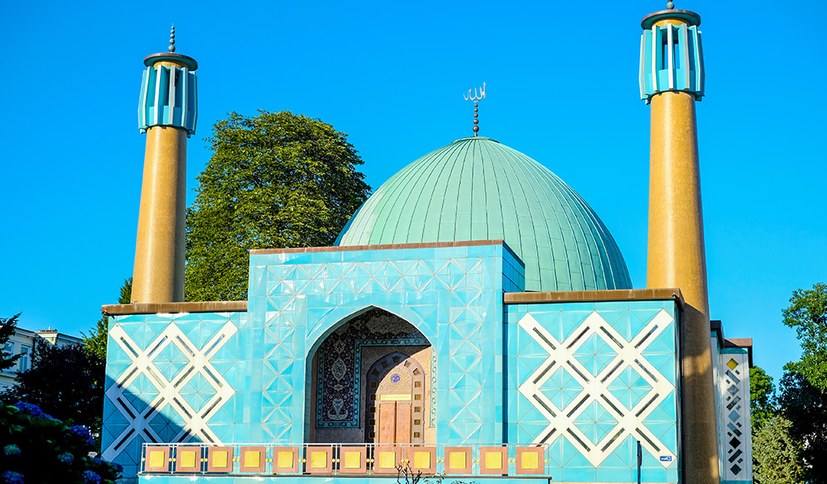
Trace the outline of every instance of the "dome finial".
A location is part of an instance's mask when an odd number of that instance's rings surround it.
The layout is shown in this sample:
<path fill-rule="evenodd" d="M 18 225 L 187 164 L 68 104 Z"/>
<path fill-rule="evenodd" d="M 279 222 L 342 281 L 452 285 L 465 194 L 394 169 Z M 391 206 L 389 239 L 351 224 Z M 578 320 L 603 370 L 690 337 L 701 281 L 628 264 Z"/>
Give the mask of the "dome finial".
<path fill-rule="evenodd" d="M 670 10 L 673 9 L 674 9 L 674 2 L 671 0 L 670 0 L 667 2 L 667 6 L 666 8 Z"/>
<path fill-rule="evenodd" d="M 170 37 L 168 51 L 174 53 L 175 51 L 175 29 L 174 24 L 172 24 L 170 33 Z"/>
<path fill-rule="evenodd" d="M 468 90 L 467 94 L 462 95 L 466 101 L 474 101 L 474 112 L 473 129 L 474 137 L 478 136 L 479 128 L 478 109 L 479 101 L 486 99 L 486 84 L 485 81 L 479 91 L 476 88 Z"/>

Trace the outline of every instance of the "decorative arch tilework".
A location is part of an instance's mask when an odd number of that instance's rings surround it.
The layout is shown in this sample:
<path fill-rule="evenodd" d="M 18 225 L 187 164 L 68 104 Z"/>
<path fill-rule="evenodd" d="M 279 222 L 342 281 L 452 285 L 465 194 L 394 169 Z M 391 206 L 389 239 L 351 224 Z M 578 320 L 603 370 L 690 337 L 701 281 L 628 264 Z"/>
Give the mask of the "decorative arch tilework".
<path fill-rule="evenodd" d="M 525 284 L 522 263 L 498 242 L 486 245 L 353 250 L 349 249 L 300 252 L 252 253 L 251 260 L 249 306 L 250 317 L 263 323 L 262 420 L 258 427 L 269 442 L 301 442 L 310 432 L 306 410 L 310 371 L 308 357 L 342 321 L 366 309 L 377 308 L 393 313 L 413 325 L 431 344 L 437 361 L 436 389 L 430 395 L 440 394 L 436 403 L 436 441 L 456 443 L 501 442 L 504 437 L 504 412 L 503 369 L 498 363 L 503 356 L 503 290 L 505 286 L 512 290 Z"/>
<path fill-rule="evenodd" d="M 640 441 L 644 450 L 642 482 L 677 482 L 678 462 L 677 393 L 677 329 L 675 303 L 671 301 L 629 301 L 586 303 L 558 303 L 515 305 L 508 306 L 509 344 L 509 393 L 516 400 L 509 408 L 509 441 L 524 444 L 549 444 L 550 469 L 556 480 L 586 482 L 628 482 L 635 479 L 635 441 Z"/>
<path fill-rule="evenodd" d="M 360 425 L 361 367 L 362 346 L 429 346 L 429 342 L 422 334 L 401 318 L 381 310 L 372 309 L 350 320 L 328 336 L 318 350 L 318 366 L 316 418 L 316 426 L 320 428 L 356 428 Z"/>

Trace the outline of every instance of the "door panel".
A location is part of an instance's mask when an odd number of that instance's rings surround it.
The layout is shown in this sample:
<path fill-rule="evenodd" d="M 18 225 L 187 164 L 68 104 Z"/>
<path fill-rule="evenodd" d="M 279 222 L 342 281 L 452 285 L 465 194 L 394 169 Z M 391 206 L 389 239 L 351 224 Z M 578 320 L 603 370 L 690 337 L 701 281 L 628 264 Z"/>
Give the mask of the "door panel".
<path fill-rule="evenodd" d="M 378 404 L 378 424 L 379 428 L 377 441 L 380 443 L 395 443 L 396 425 L 396 402 L 390 401 L 392 402 L 382 402 Z"/>
<path fill-rule="evenodd" d="M 407 402 L 396 402 L 396 430 L 395 443 L 407 443 L 411 442 L 411 403 Z"/>

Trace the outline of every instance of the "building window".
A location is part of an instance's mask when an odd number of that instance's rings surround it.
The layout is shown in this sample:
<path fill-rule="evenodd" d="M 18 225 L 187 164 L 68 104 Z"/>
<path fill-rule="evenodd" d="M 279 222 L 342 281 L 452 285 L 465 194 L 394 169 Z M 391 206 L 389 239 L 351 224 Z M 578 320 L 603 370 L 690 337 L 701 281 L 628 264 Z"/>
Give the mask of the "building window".
<path fill-rule="evenodd" d="M 18 361 L 18 371 L 20 372 L 27 371 L 30 367 L 30 359 L 31 347 L 27 346 L 22 346 L 21 344 L 20 358 Z"/>

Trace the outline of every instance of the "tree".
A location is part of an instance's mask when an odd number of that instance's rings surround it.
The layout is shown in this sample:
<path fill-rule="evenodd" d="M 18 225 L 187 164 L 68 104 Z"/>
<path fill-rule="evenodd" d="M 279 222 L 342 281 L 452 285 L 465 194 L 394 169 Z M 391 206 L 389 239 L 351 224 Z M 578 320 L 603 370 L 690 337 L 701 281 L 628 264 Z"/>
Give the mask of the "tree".
<path fill-rule="evenodd" d="M 753 453 L 755 464 L 753 470 L 755 484 L 797 484 L 801 482 L 804 475 L 800 457 L 801 448 L 800 443 L 791 437 L 790 432 L 791 422 L 782 415 L 771 415 L 764 422 L 760 429 L 753 435 Z"/>
<path fill-rule="evenodd" d="M 16 355 L 6 352 L 5 346 L 9 339 L 14 334 L 20 313 L 19 313 L 9 318 L 0 318 L 0 371 L 2 371 L 13 367 L 21 355 Z"/>
<path fill-rule="evenodd" d="M 827 284 L 817 282 L 811 290 L 795 290 L 790 300 L 790 306 L 783 311 L 784 324 L 795 329 L 803 350 L 801 361 L 791 364 L 797 372 L 807 379 L 808 383 L 823 391 L 827 391 Z"/>
<path fill-rule="evenodd" d="M 345 135 L 324 122 L 288 112 L 260 111 L 254 118 L 231 112 L 228 118 L 215 124 L 210 142 L 213 154 L 204 171 L 199 175 L 196 199 L 187 214 L 187 268 L 185 280 L 187 300 L 238 300 L 246 298 L 249 259 L 248 250 L 259 248 L 281 248 L 331 245 L 350 217 L 368 197 L 371 188 L 364 182 L 364 175 L 355 169 L 363 162 Z"/>
<path fill-rule="evenodd" d="M 801 444 L 801 454 L 806 481 L 810 483 L 827 483 L 827 285 L 818 282 L 811 290 L 795 290 L 790 300 L 790 306 L 783 311 L 784 324 L 795 329 L 802 348 L 802 357 L 800 361 L 788 363 L 781 381 L 778 402 L 780 411 L 789 422 L 789 433 L 793 439 Z"/>
<path fill-rule="evenodd" d="M 751 418 L 753 433 L 754 435 L 765 420 L 775 414 L 775 408 L 772 401 L 774 390 L 773 380 L 761 367 L 755 366 L 750 369 L 750 396 Z"/>
<path fill-rule="evenodd" d="M 796 371 L 796 364 L 788 364 L 785 368 L 785 374 L 781 379 L 779 403 L 783 416 L 790 421 L 789 432 L 792 438 L 801 444 L 801 455 L 804 465 L 804 470 L 807 482 L 812 484 L 827 483 L 827 393 L 812 385 L 806 376 Z"/>
<path fill-rule="evenodd" d="M 108 332 L 109 318 L 103 314 L 96 324 L 93 332 L 88 335 L 84 334 L 83 345 L 86 350 L 101 361 L 105 363 L 107 350 Z M 120 289 L 120 295 L 118 300 L 118 304 L 128 304 L 131 298 L 132 278 L 126 279 Z M 103 375 L 101 375 L 100 382 L 101 388 L 103 388 Z"/>
<path fill-rule="evenodd" d="M 101 425 L 101 411 L 103 407 L 103 390 L 99 383 L 105 371 L 105 362 L 97 358 L 80 345 L 56 346 L 42 339 L 37 339 L 34 344 L 31 368 L 18 374 L 15 383 L 6 399 L 13 401 L 21 401 L 37 405 L 46 413 L 72 424 L 82 424 L 99 433 Z"/>

